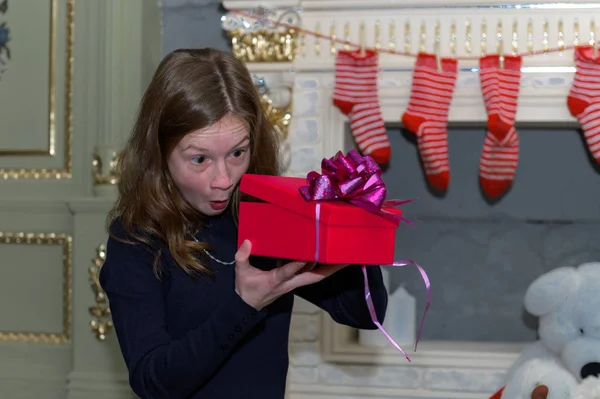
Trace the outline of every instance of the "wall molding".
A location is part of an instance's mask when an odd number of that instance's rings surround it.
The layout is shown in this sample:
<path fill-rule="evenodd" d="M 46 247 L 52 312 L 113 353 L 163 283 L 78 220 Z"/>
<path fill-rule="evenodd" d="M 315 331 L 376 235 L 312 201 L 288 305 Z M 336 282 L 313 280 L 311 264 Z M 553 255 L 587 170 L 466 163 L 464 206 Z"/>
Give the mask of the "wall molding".
<path fill-rule="evenodd" d="M 14 167 L 0 167 L 0 179 L 7 180 L 54 180 L 72 179 L 72 127 L 73 109 L 72 104 L 74 65 L 75 27 L 75 0 L 50 0 L 50 27 L 48 101 L 49 108 L 47 117 L 48 121 L 48 127 L 47 148 L 40 150 L 14 150 L 0 149 L 0 156 L 22 156 L 26 158 L 37 157 L 47 160 L 55 157 L 57 143 L 61 146 L 62 160 L 60 167 L 32 167 L 28 166 Z M 63 93 L 63 97 L 59 104 L 63 104 L 63 110 L 57 110 L 56 93 Z M 59 126 L 62 131 L 61 141 L 57 135 Z M 64 87 L 57 87 L 57 82 L 64 82 Z M 65 64 L 61 71 L 60 66 Z M 59 72 L 64 78 L 58 76 Z M 64 42 L 58 43 L 59 39 Z"/>
<path fill-rule="evenodd" d="M 73 240 L 71 235 L 59 233 L 40 233 L 18 232 L 0 232 L 0 244 L 13 245 L 57 245 L 62 247 L 63 252 L 62 261 L 62 271 L 63 275 L 62 288 L 62 331 L 58 332 L 38 332 L 16 331 L 0 331 L 0 341 L 4 341 L 21 343 L 54 344 L 62 345 L 70 342 L 71 338 L 72 310 L 72 244 Z"/>
<path fill-rule="evenodd" d="M 130 399 L 135 396 L 129 385 L 128 376 L 106 372 L 70 372 L 67 378 L 67 390 L 69 399 L 125 399 Z"/>
<path fill-rule="evenodd" d="M 83 198 L 75 199 L 68 201 L 67 206 L 72 214 L 97 214 L 99 213 L 105 215 L 110 211 L 116 199 L 116 195 L 114 198 Z"/>

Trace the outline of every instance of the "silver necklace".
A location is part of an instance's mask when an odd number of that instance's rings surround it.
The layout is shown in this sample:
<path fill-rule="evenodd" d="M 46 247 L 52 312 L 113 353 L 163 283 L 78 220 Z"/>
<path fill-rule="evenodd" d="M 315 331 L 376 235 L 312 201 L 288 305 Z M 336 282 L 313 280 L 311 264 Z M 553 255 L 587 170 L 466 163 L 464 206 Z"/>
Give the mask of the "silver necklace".
<path fill-rule="evenodd" d="M 213 260 L 221 264 L 226 265 L 231 265 L 235 264 L 235 260 L 228 262 L 223 261 L 219 259 L 218 259 L 211 254 L 205 249 L 203 249 L 203 252 Z M 199 242 L 196 237 L 193 237 L 193 238 L 195 242 Z"/>

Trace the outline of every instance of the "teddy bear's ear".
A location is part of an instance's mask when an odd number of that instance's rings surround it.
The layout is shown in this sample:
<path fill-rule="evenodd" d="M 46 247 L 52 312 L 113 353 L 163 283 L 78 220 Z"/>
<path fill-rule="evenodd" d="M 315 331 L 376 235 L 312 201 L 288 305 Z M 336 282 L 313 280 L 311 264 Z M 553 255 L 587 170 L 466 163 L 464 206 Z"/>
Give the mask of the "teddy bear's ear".
<path fill-rule="evenodd" d="M 544 274 L 538 277 L 529 287 L 525 295 L 525 309 L 531 314 L 538 317 L 549 313 L 557 309 L 566 299 L 569 295 L 577 289 L 579 278 L 575 268 L 571 267 L 560 267 Z"/>
<path fill-rule="evenodd" d="M 596 280 L 600 279 L 600 262 L 589 262 L 578 265 L 577 270 L 578 274 L 582 276 L 585 279 L 592 278 L 590 279 Z"/>

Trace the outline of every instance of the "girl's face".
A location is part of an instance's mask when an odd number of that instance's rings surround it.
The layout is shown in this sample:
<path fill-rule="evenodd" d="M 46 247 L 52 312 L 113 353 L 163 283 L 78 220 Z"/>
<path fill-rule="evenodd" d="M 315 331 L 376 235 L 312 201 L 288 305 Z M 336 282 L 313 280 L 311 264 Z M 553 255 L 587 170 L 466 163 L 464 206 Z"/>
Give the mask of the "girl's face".
<path fill-rule="evenodd" d="M 210 127 L 191 132 L 185 136 L 172 151 L 168 159 L 168 169 L 174 182 L 186 200 L 196 209 L 204 215 L 211 216 L 220 214 L 227 208 L 232 194 L 243 174 L 248 171 L 250 160 L 250 138 L 248 129 L 242 121 L 232 115 L 228 115 Z"/>

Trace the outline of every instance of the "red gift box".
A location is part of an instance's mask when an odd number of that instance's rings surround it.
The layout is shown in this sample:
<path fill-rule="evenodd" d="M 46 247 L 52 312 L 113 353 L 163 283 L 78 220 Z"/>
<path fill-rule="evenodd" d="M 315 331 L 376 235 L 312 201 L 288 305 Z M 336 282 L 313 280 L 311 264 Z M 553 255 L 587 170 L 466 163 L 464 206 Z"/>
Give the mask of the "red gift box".
<path fill-rule="evenodd" d="M 395 232 L 400 222 L 401 210 L 389 208 L 390 213 L 394 213 L 398 218 L 387 218 L 345 201 L 307 201 L 298 190 L 307 184 L 307 179 L 301 178 L 247 174 L 241 178 L 240 191 L 263 202 L 241 202 L 239 210 L 238 246 L 247 238 L 252 244 L 252 254 L 277 258 L 335 264 L 392 264 L 394 260 Z"/>
<path fill-rule="evenodd" d="M 365 299 L 373 322 L 382 332 L 391 344 L 411 360 L 378 321 L 370 293 L 366 265 L 416 266 L 424 279 L 427 291 L 426 313 L 430 303 L 429 280 L 424 270 L 412 260 L 394 261 L 395 232 L 401 221 L 407 221 L 402 216 L 402 212 L 394 207 L 411 201 L 386 200 L 387 191 L 381 176 L 381 170 L 372 158 L 360 155 L 352 149 L 346 156 L 340 152 L 334 157 L 322 160 L 322 174 L 314 171 L 309 173 L 306 179 L 300 178 L 247 174 L 243 175 L 240 184 L 240 191 L 256 201 L 242 201 L 239 206 L 238 247 L 247 239 L 252 243 L 252 254 L 256 255 L 290 260 L 311 261 L 333 264 L 361 264 L 365 285 Z M 417 335 L 418 342 L 425 318 L 424 314 Z"/>

